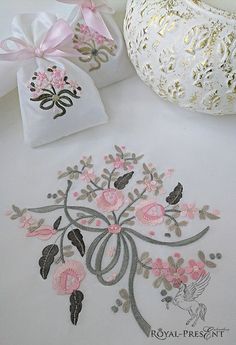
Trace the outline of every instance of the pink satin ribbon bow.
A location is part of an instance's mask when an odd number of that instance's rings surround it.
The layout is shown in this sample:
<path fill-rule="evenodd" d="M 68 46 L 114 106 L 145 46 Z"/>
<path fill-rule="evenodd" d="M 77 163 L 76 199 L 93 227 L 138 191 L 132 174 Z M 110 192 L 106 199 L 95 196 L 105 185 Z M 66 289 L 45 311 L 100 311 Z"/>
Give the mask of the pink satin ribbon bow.
<path fill-rule="evenodd" d="M 72 40 L 73 36 L 73 31 L 68 23 L 62 19 L 60 19 L 53 24 L 40 44 L 36 47 L 29 45 L 25 40 L 14 37 L 10 37 L 0 42 L 0 47 L 5 53 L 0 55 L 0 60 L 5 61 L 11 61 L 31 59 L 36 57 L 40 58 L 53 57 L 62 57 L 77 56 L 76 52 L 73 48 L 73 44 Z M 14 47 L 9 47 L 9 42 L 16 46 Z"/>
<path fill-rule="evenodd" d="M 101 3 L 97 5 L 91 0 L 57 0 L 60 2 L 64 3 L 75 4 L 79 6 L 81 10 L 86 25 L 104 37 L 110 40 L 113 40 L 112 36 L 103 19 L 101 13 L 113 14 L 114 13 L 113 9 L 106 4 L 105 3 Z"/>

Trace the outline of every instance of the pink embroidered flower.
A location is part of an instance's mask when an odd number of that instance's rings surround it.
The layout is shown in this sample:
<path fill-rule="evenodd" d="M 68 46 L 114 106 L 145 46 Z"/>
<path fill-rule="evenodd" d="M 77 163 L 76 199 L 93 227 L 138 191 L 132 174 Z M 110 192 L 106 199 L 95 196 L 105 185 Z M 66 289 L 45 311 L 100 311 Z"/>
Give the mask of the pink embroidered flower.
<path fill-rule="evenodd" d="M 189 260 L 188 265 L 189 265 L 186 269 L 186 273 L 190 275 L 193 280 L 198 280 L 201 275 L 205 275 L 206 273 L 205 268 L 204 270 L 205 264 L 202 262 L 197 262 L 194 260 Z"/>
<path fill-rule="evenodd" d="M 95 38 L 95 39 L 97 43 L 102 45 L 102 43 L 103 45 L 105 41 L 105 37 L 101 35 L 97 34 Z"/>
<path fill-rule="evenodd" d="M 164 207 L 156 202 L 151 200 L 146 201 L 142 202 L 136 207 L 136 216 L 138 219 L 142 224 L 146 224 L 155 225 L 163 223 L 164 219 L 165 211 Z"/>
<path fill-rule="evenodd" d="M 165 276 L 169 274 L 169 264 L 166 262 L 162 261 L 162 259 L 158 258 L 156 260 L 152 262 L 152 272 L 155 276 L 160 277 L 158 276 L 167 277 Z"/>
<path fill-rule="evenodd" d="M 185 269 L 181 268 L 175 269 L 177 268 L 170 267 L 169 269 L 169 273 L 164 277 L 176 288 L 179 288 L 182 283 L 186 284 L 188 280 L 187 274 L 186 276 L 185 273 Z"/>
<path fill-rule="evenodd" d="M 169 169 L 165 171 L 165 177 L 171 177 L 173 175 L 174 171 L 174 169 Z"/>
<path fill-rule="evenodd" d="M 57 292 L 59 294 L 70 294 L 74 291 L 79 289 L 81 282 L 85 277 L 86 274 L 83 265 L 78 261 L 72 260 L 68 260 L 68 261 L 60 266 L 59 267 L 55 272 L 53 278 L 53 287 Z"/>
<path fill-rule="evenodd" d="M 37 72 L 37 79 L 36 80 L 40 82 L 45 81 L 43 80 L 48 80 L 47 74 L 44 72 Z"/>
<path fill-rule="evenodd" d="M 145 185 L 148 192 L 151 192 L 156 190 L 158 183 L 156 181 L 152 180 L 153 181 L 147 180 L 145 180 L 144 182 L 144 186 Z"/>
<path fill-rule="evenodd" d="M 198 211 L 198 210 L 195 205 L 196 204 L 182 204 L 181 206 L 180 204 L 181 215 L 190 219 L 194 219 L 195 216 Z"/>
<path fill-rule="evenodd" d="M 96 177 L 94 173 L 93 169 L 85 169 L 81 175 L 81 180 L 88 182 L 93 181 L 94 181 Z"/>
<path fill-rule="evenodd" d="M 69 82 L 69 87 L 73 90 L 71 91 L 78 89 L 79 87 L 79 86 L 78 82 L 71 80 Z"/>
<path fill-rule="evenodd" d="M 89 27 L 86 25 L 81 24 L 80 27 L 80 32 L 84 34 L 90 33 Z"/>
<path fill-rule="evenodd" d="M 51 227 L 44 227 L 42 228 L 41 228 L 32 232 L 29 231 L 26 235 L 26 237 L 36 237 L 42 240 L 49 240 L 53 235 L 57 233 L 58 232 Z"/>
<path fill-rule="evenodd" d="M 179 252 L 175 252 L 177 253 L 174 253 L 174 257 L 178 258 L 177 259 L 181 258 L 181 254 Z"/>
<path fill-rule="evenodd" d="M 79 195 L 79 193 L 78 192 L 74 192 L 73 195 L 76 199 Z"/>
<path fill-rule="evenodd" d="M 23 215 L 20 219 L 20 227 L 23 228 L 27 228 L 33 225 L 34 221 L 31 215 L 25 214 L 27 215 Z"/>
<path fill-rule="evenodd" d="M 124 202 L 124 196 L 122 192 L 116 189 L 114 189 L 110 188 L 112 189 L 107 189 L 101 192 L 99 196 L 98 196 L 96 200 L 97 202 L 97 207 L 101 210 L 105 212 L 117 211 L 123 204 Z"/>
<path fill-rule="evenodd" d="M 114 225 L 110 225 L 108 228 L 108 232 L 113 234 L 117 234 L 121 232 L 121 228 L 122 229 L 120 225 L 116 224 L 112 224 Z"/>
<path fill-rule="evenodd" d="M 65 70 L 58 68 L 54 69 L 53 68 L 52 77 L 55 81 L 56 80 L 64 80 L 65 74 Z"/>
<path fill-rule="evenodd" d="M 65 86 L 65 81 L 61 79 L 53 79 L 51 83 L 55 88 L 59 89 L 63 89 Z"/>
<path fill-rule="evenodd" d="M 125 168 L 124 167 L 124 165 L 125 161 L 119 157 L 117 156 L 113 163 L 114 168 L 119 169 Z"/>

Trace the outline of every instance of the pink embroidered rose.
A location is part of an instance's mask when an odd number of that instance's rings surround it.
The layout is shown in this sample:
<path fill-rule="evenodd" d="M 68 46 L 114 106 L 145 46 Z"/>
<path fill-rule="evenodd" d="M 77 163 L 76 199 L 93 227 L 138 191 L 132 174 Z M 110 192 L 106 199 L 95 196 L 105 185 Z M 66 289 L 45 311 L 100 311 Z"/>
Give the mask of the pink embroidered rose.
<path fill-rule="evenodd" d="M 72 260 L 68 260 L 68 261 L 60 266 L 59 267 L 55 272 L 53 278 L 53 287 L 57 292 L 59 294 L 71 294 L 74 290 L 78 290 L 80 288 L 81 282 L 85 277 L 86 274 L 83 265 L 78 261 Z"/>
<path fill-rule="evenodd" d="M 49 240 L 53 235 L 57 233 L 58 232 L 51 227 L 43 227 L 39 229 L 31 232 L 29 231 L 26 235 L 26 237 L 37 237 L 38 239 L 45 240 Z"/>
<path fill-rule="evenodd" d="M 181 206 L 180 204 L 181 215 L 190 219 L 194 219 L 195 216 L 198 211 L 198 210 L 195 205 L 196 204 L 182 204 Z"/>
<path fill-rule="evenodd" d="M 181 268 L 177 268 L 170 267 L 169 269 L 169 273 L 164 277 L 176 288 L 179 288 L 182 283 L 186 284 L 188 280 L 188 278 L 186 274 L 185 269 Z"/>
<path fill-rule="evenodd" d="M 110 225 L 108 228 L 108 232 L 113 234 L 117 234 L 121 232 L 121 228 L 122 229 L 120 225 L 116 224 L 112 224 L 114 225 Z"/>
<path fill-rule="evenodd" d="M 205 268 L 204 270 L 205 264 L 202 262 L 197 262 L 194 260 L 189 260 L 188 265 L 188 267 L 186 269 L 186 273 L 190 275 L 193 280 L 198 280 L 201 275 L 205 275 L 206 273 Z"/>
<path fill-rule="evenodd" d="M 120 169 L 124 168 L 124 165 L 125 161 L 119 157 L 116 157 L 116 158 L 113 163 L 114 168 L 119 169 Z"/>
<path fill-rule="evenodd" d="M 94 173 L 93 169 L 85 169 L 81 175 L 81 180 L 88 182 L 93 181 L 94 181 L 96 177 Z"/>
<path fill-rule="evenodd" d="M 116 189 L 114 189 L 110 188 L 103 191 L 100 194 L 97 198 L 96 200 L 97 202 L 97 207 L 101 210 L 105 212 L 117 211 L 123 204 L 124 202 L 124 196 L 122 192 Z"/>
<path fill-rule="evenodd" d="M 142 202 L 136 207 L 136 216 L 138 219 L 142 224 L 146 224 L 155 225 L 163 223 L 164 219 L 165 211 L 164 207 L 156 202 L 151 200 L 146 201 Z"/>
<path fill-rule="evenodd" d="M 159 277 L 160 276 L 164 277 L 169 274 L 169 265 L 168 263 L 163 261 L 162 259 L 158 258 L 156 260 L 152 262 L 152 272 L 155 276 Z"/>

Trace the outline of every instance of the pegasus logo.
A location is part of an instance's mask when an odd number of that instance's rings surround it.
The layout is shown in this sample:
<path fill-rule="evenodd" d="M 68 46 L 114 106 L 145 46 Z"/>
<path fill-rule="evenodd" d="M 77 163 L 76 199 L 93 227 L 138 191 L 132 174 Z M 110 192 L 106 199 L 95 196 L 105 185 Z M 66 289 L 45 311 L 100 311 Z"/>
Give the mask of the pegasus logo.
<path fill-rule="evenodd" d="M 204 304 L 197 301 L 198 297 L 203 293 L 208 285 L 211 278 L 209 273 L 206 275 L 201 275 L 198 280 L 188 285 L 182 283 L 176 295 L 171 302 L 167 303 L 167 310 L 169 307 L 169 303 L 171 303 L 177 307 L 188 312 L 190 316 L 190 318 L 186 323 L 187 326 L 191 323 L 192 327 L 195 327 L 199 319 L 205 321 L 205 317 L 207 312 L 207 308 Z"/>

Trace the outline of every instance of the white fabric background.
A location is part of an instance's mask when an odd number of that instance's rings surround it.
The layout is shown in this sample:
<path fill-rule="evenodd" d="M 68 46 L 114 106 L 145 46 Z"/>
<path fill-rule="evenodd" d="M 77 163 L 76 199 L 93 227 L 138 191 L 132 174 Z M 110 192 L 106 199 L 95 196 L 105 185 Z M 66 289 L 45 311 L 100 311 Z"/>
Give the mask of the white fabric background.
<path fill-rule="evenodd" d="M 114 316 L 110 309 L 116 299 L 120 288 L 126 287 L 127 281 L 126 277 L 116 287 L 106 288 L 101 286 L 93 276 L 88 273 L 83 285 L 86 297 L 79 324 L 75 327 L 70 324 L 68 312 L 68 298 L 64 296 L 57 296 L 51 286 L 51 278 L 44 282 L 38 272 L 38 259 L 44 244 L 40 240 L 24 238 L 24 230 L 18 229 L 17 225 L 4 215 L 6 209 L 14 203 L 23 207 L 28 207 L 44 205 L 47 193 L 56 189 L 58 185 L 56 178 L 57 171 L 78 161 L 78 157 L 91 153 L 94 157 L 98 171 L 102 168 L 101 158 L 112 150 L 113 144 L 125 145 L 133 151 L 146 154 L 146 160 L 155 163 L 160 170 L 174 167 L 175 173 L 171 180 L 172 184 L 179 181 L 183 183 L 185 189 L 184 198 L 199 205 L 209 204 L 221 211 L 221 220 L 209 223 L 211 230 L 206 236 L 198 242 L 181 250 L 186 257 L 194 255 L 200 249 L 208 252 L 221 252 L 223 257 L 218 266 L 212 273 L 212 280 L 205 294 L 201 296 L 201 302 L 208 304 L 207 325 L 230 329 L 223 339 L 213 339 L 208 342 L 214 345 L 234 345 L 236 337 L 236 305 L 235 292 L 236 284 L 235 267 L 236 263 L 235 248 L 236 239 L 235 224 L 236 182 L 236 117 L 215 118 L 210 116 L 193 113 L 162 101 L 135 76 L 103 90 L 102 95 L 110 120 L 108 124 L 82 132 L 40 148 L 32 149 L 24 145 L 17 90 L 0 100 L 0 155 L 1 159 L 0 182 L 0 253 L 1 261 L 0 284 L 0 345 L 61 345 L 65 344 L 98 345 L 124 345 L 133 344 L 140 345 L 157 344 L 157 340 L 145 337 L 130 314 L 126 315 L 120 312 Z M 188 315 L 177 308 L 167 312 L 160 301 L 159 291 L 153 289 L 150 283 L 138 277 L 136 281 L 137 297 L 141 311 L 153 328 L 176 329 L 183 329 Z M 1 5 L 1 9 L 6 11 L 6 16 L 2 18 L 5 26 L 11 11 L 5 7 L 14 4 L 14 11 L 30 8 L 36 10 L 48 1 L 35 3 L 23 1 L 19 5 L 11 0 Z M 155 256 L 167 256 L 174 251 L 170 249 L 146 245 L 144 249 L 138 241 L 140 251 L 148 250 Z M 168 339 L 162 344 L 206 344 L 204 339 Z M 203 224 L 199 222 L 200 230 Z"/>

